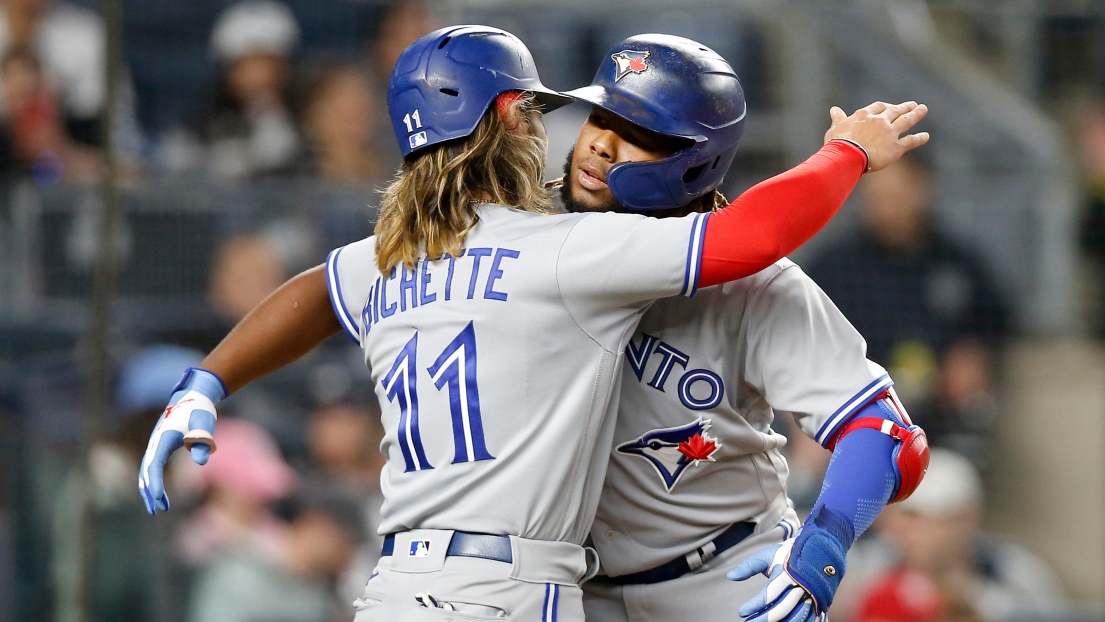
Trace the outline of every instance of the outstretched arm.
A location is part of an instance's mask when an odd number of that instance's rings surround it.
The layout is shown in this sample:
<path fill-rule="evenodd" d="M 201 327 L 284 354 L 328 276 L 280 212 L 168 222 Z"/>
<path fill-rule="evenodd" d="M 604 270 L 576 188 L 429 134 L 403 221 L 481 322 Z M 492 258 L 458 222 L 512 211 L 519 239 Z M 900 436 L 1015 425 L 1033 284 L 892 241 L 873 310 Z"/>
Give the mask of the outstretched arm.
<path fill-rule="evenodd" d="M 711 214 L 706 226 L 698 287 L 704 287 L 749 276 L 767 267 L 799 247 L 824 227 L 839 210 L 864 171 L 880 170 L 894 163 L 906 152 L 928 142 L 929 135 L 925 132 L 901 136 L 925 116 L 928 107 L 912 102 L 893 105 L 877 102 L 848 116 L 838 107 L 831 108 L 832 124 L 825 136 L 825 146 L 798 166 L 751 188 L 723 209 Z"/>
<path fill-rule="evenodd" d="M 202 362 L 201 366 L 221 378 L 228 392 L 232 393 L 249 383 L 296 360 L 342 329 L 331 305 L 323 266 L 317 266 L 298 275 L 281 286 L 245 317 Z"/>
<path fill-rule="evenodd" d="M 168 405 L 153 430 L 139 470 L 139 489 L 148 512 L 152 514 L 169 509 L 169 500 L 164 488 L 163 469 L 172 453 L 185 445 L 196 463 L 205 464 L 215 447 L 216 404 L 231 393 L 252 381 L 294 361 L 340 330 L 339 322 L 331 306 L 323 266 L 318 266 L 297 276 L 284 284 L 247 315 L 202 362 L 200 368 L 190 368 L 172 393 Z"/>

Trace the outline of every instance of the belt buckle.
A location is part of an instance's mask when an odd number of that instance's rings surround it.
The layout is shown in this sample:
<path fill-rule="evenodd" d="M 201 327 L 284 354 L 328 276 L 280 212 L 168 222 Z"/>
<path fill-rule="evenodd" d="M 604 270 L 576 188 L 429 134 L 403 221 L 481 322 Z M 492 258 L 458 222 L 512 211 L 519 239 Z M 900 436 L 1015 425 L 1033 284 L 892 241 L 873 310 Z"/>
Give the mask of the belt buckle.
<path fill-rule="evenodd" d="M 711 541 L 701 547 L 686 554 L 685 558 L 690 571 L 692 572 L 700 568 L 714 557 L 716 549 L 716 545 Z"/>

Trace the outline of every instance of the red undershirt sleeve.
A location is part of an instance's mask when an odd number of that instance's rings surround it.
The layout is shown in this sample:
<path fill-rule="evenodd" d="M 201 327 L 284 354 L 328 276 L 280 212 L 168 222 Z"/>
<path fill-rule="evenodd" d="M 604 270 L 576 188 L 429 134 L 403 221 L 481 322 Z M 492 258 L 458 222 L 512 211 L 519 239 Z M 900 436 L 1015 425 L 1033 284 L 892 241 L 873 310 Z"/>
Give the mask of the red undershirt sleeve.
<path fill-rule="evenodd" d="M 711 214 L 705 228 L 698 287 L 706 287 L 749 276 L 762 270 L 792 252 L 819 232 L 840 209 L 867 166 L 867 156 L 860 148 L 842 139 L 829 142 L 803 163 L 748 190 L 723 209 Z"/>

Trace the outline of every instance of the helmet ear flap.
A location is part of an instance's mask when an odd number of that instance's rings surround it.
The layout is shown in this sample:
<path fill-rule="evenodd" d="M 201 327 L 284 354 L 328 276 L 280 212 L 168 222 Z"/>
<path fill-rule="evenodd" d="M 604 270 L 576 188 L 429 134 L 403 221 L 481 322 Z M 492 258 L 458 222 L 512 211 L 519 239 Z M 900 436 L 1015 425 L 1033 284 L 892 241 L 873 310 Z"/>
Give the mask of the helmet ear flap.
<path fill-rule="evenodd" d="M 607 183 L 615 199 L 621 205 L 627 209 L 635 211 L 644 211 L 667 209 L 683 201 L 683 187 L 681 181 L 689 159 L 685 153 L 680 153 L 670 157 L 652 161 L 619 163 L 612 167 L 607 176 Z"/>
<path fill-rule="evenodd" d="M 519 121 L 517 111 L 517 106 L 526 99 L 525 93 L 518 91 L 506 91 L 498 95 L 495 100 L 496 111 L 500 119 L 509 130 L 513 130 L 517 128 Z"/>

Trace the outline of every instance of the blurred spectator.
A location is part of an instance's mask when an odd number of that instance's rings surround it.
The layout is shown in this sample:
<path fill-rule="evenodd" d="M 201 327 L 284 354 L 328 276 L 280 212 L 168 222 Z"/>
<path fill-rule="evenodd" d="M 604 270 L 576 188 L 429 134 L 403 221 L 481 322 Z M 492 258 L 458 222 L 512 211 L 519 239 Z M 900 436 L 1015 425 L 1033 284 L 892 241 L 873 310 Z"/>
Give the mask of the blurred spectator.
<path fill-rule="evenodd" d="M 862 608 L 855 617 L 855 622 L 945 622 L 945 603 L 935 582 L 928 573 L 906 568 L 890 572 L 873 583 L 865 596 Z"/>
<path fill-rule="evenodd" d="M 203 136 L 210 149 L 209 165 L 214 176 L 222 178 L 244 178 L 289 172 L 300 150 L 300 139 L 289 109 L 288 77 L 290 57 L 298 42 L 299 28 L 294 16 L 286 5 L 270 0 L 253 0 L 232 5 L 221 14 L 212 32 L 211 51 L 223 64 L 224 72 L 203 125 Z"/>
<path fill-rule="evenodd" d="M 375 68 L 380 84 L 386 84 L 398 58 L 405 49 L 417 39 L 435 28 L 436 24 L 426 2 L 419 0 L 395 0 L 381 19 L 371 54 L 372 58 L 371 66 Z"/>
<path fill-rule="evenodd" d="M 1089 107 L 1081 137 L 1083 158 L 1085 169 L 1088 204 L 1084 219 L 1082 236 L 1083 246 L 1093 260 L 1097 263 L 1098 275 L 1105 273 L 1105 99 L 1101 99 Z M 1105 331 L 1105 289 L 1098 285 L 1095 315 L 1092 319 L 1095 332 L 1100 335 Z"/>
<path fill-rule="evenodd" d="M 393 169 L 389 151 L 381 151 L 380 146 L 393 144 L 389 123 L 380 123 L 386 114 L 382 96 L 373 93 L 370 82 L 357 66 L 338 60 L 318 59 L 308 64 L 297 83 L 297 108 L 306 143 L 306 149 L 299 171 L 323 181 L 311 197 L 309 210 L 315 215 L 314 229 L 319 233 L 321 248 L 331 249 L 371 235 L 375 209 L 379 200 L 379 190 Z"/>
<path fill-rule="evenodd" d="M 370 187 L 381 183 L 388 172 L 375 148 L 381 141 L 378 123 L 380 97 L 375 96 L 358 66 L 336 61 L 320 61 L 304 70 L 300 81 L 302 126 L 307 143 L 308 160 L 305 166 L 306 172 L 328 181 Z"/>
<path fill-rule="evenodd" d="M 57 591 L 54 619 L 60 622 L 80 620 L 80 519 L 84 500 L 90 493 L 95 508 L 97 541 L 93 591 L 93 619 L 117 622 L 138 622 L 156 619 L 155 606 L 166 604 L 154 599 L 166 597 L 166 590 L 154 587 L 169 583 L 172 570 L 162 548 L 161 526 L 148 519 L 135 492 L 134 480 L 153 425 L 167 402 L 170 391 L 188 367 L 198 365 L 203 356 L 200 352 L 170 345 L 151 345 L 136 353 L 124 364 L 116 387 L 114 408 L 110 410 L 103 437 L 91 449 L 87 463 L 74 466 L 64 483 L 54 510 L 54 534 L 53 566 Z"/>
<path fill-rule="evenodd" d="M 339 583 L 339 592 L 349 600 L 359 597 L 378 560 L 383 541 L 378 532 L 383 495 L 380 490 L 380 475 L 386 460 L 379 450 L 384 435 L 378 405 L 372 392 L 361 387 L 348 386 L 334 399 L 321 402 L 310 415 L 306 433 L 309 452 L 309 462 L 304 477 L 306 487 L 328 488 L 340 493 L 360 508 L 362 519 L 361 531 L 365 536 Z M 343 382 L 364 381 L 331 364 L 320 366 L 316 371 L 316 396 L 323 397 L 317 385 L 326 384 L 333 386 L 339 376 Z"/>
<path fill-rule="evenodd" d="M 999 621 L 1028 612 L 1039 612 L 1040 619 L 1047 618 L 1046 611 L 1058 617 L 1065 606 L 1056 576 L 1043 561 L 1021 546 L 982 532 L 980 526 L 984 501 L 982 483 L 977 471 L 968 460 L 949 450 L 933 449 L 928 474 L 911 497 L 887 508 L 875 528 L 893 547 L 898 561 L 885 573 L 869 583 L 868 592 L 859 599 L 860 620 L 907 620 L 952 622 Z M 926 605 L 915 609 L 931 614 L 943 608 L 943 617 L 886 617 L 889 594 L 903 592 L 902 583 L 929 586 L 915 595 L 925 594 Z M 939 593 L 938 599 L 927 592 L 933 585 Z"/>
<path fill-rule="evenodd" d="M 385 94 L 387 82 L 401 53 L 414 41 L 438 27 L 433 15 L 425 1 L 421 0 L 394 0 L 382 17 L 378 25 L 376 38 L 367 48 L 367 65 L 375 76 L 376 91 Z M 386 169 L 390 172 L 401 165 L 401 156 L 394 139 L 390 134 L 390 120 L 385 107 L 381 106 L 378 121 L 380 126 L 388 129 L 388 136 L 378 142 L 381 152 L 385 155 L 387 164 Z"/>
<path fill-rule="evenodd" d="M 69 3 L 50 0 L 3 0 L 3 9 L 0 13 L 0 56 L 17 47 L 33 50 L 33 55 L 40 59 L 52 91 L 56 93 L 68 133 L 82 143 L 102 144 L 100 130 L 105 101 L 105 28 L 96 12 Z M 7 90 L 0 92 L 0 97 L 7 98 Z"/>
<path fill-rule="evenodd" d="M 264 235 L 252 234 L 231 237 L 224 241 L 217 252 L 211 270 L 209 294 L 210 303 L 224 325 L 216 328 L 223 334 L 231 327 L 235 325 L 251 310 L 286 280 L 287 275 L 278 250 Z"/>
<path fill-rule="evenodd" d="M 867 340 L 870 358 L 888 368 L 896 383 L 896 388 L 915 421 L 924 427 L 934 445 L 956 449 L 980 465 L 985 464 L 995 418 L 993 360 L 1007 329 L 1007 310 L 996 285 L 975 252 L 947 236 L 936 225 L 930 206 L 934 178 L 921 159 L 911 154 L 895 166 L 866 177 L 861 185 L 863 223 L 854 236 L 810 259 L 808 271 Z"/>
<path fill-rule="evenodd" d="M 383 435 L 379 409 L 373 399 L 371 406 L 348 403 L 337 403 L 319 406 L 311 415 L 307 430 L 308 444 L 312 461 L 319 474 L 324 474 L 341 489 L 360 499 L 372 496 L 379 497 L 380 473 L 386 461 L 379 448 Z"/>
<path fill-rule="evenodd" d="M 361 538 L 359 509 L 342 495 L 312 487 L 294 504 L 282 554 L 274 558 L 239 549 L 230 551 L 214 562 L 198 579 L 190 607 L 189 622 L 253 622 L 262 620 L 288 622 L 330 622 L 353 617 L 350 601 L 337 598 L 333 589 L 335 581 L 344 572 Z"/>
<path fill-rule="evenodd" d="M 195 565 L 209 564 L 225 551 L 236 550 L 268 560 L 279 559 L 284 553 L 287 526 L 273 514 L 272 504 L 285 497 L 292 491 L 297 475 L 284 460 L 271 436 L 261 427 L 253 423 L 224 416 L 220 418 L 215 435 L 217 450 L 203 468 L 195 466 L 187 456 L 178 461 L 177 469 L 186 472 L 183 476 L 197 479 L 204 495 L 203 503 L 178 533 L 178 544 L 186 560 Z"/>
<path fill-rule="evenodd" d="M 30 48 L 16 47 L 9 49 L 0 60 L 0 90 L 4 95 L 0 107 L 0 149 L 4 169 L 13 172 L 31 173 L 40 185 L 51 185 L 64 177 L 72 183 L 91 184 L 96 181 L 100 166 L 99 157 L 94 149 L 80 145 L 69 137 L 58 104 L 44 75 L 38 58 Z"/>

